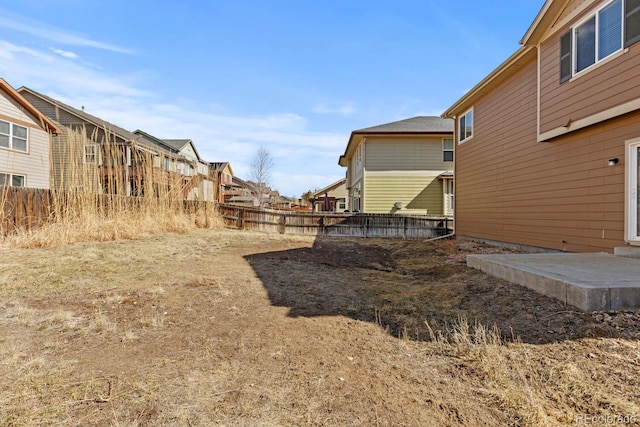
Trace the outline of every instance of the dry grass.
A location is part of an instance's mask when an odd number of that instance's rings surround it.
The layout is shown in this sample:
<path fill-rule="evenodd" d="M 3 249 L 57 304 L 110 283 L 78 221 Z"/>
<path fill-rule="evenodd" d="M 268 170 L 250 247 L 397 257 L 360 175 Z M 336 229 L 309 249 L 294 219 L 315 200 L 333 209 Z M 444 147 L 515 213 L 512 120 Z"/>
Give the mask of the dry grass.
<path fill-rule="evenodd" d="M 52 171 L 55 190 L 49 221 L 40 227 L 33 229 L 0 230 L 2 237 L 0 245 L 5 248 L 45 248 L 58 247 L 81 242 L 137 239 L 168 232 L 187 233 L 199 228 L 217 229 L 224 225 L 213 204 L 205 202 L 192 202 L 185 204 L 185 182 L 161 169 L 158 158 L 147 152 L 132 150 L 128 160 L 123 146 L 109 143 L 96 144 L 97 135 L 90 139 L 82 132 L 67 130 L 63 138 L 55 141 L 52 150 Z M 85 163 L 85 147 L 94 147 L 96 163 Z M 0 215 L 4 212 L 8 193 L 0 190 Z M 130 191 L 137 197 L 118 196 Z M 134 178 L 128 175 L 134 173 Z"/>
<path fill-rule="evenodd" d="M 54 425 L 167 426 L 189 425 L 444 426 L 544 426 L 575 425 L 579 415 L 607 416 L 640 416 L 640 391 L 637 386 L 640 346 L 637 340 L 607 337 L 587 338 L 566 335 L 558 339 L 532 343 L 531 328 L 512 333 L 468 314 L 457 316 L 466 285 L 486 283 L 483 293 L 500 292 L 501 284 L 480 273 L 457 267 L 450 277 L 441 278 L 442 270 L 459 250 L 453 243 L 321 241 L 227 231 L 200 230 L 187 234 L 170 234 L 127 242 L 93 243 L 53 249 L 5 251 L 0 260 L 0 372 L 4 388 L 0 396 L 0 426 Z M 389 314 L 402 313 L 407 324 L 419 321 L 426 328 L 420 339 L 399 327 L 389 328 Z M 557 310 L 549 300 L 534 300 L 549 311 L 538 313 L 539 317 L 553 316 Z M 430 322 L 440 314 L 457 313 L 445 327 Z M 429 316 L 406 308 L 434 302 Z M 351 310 L 322 306 L 321 287 L 328 304 L 342 303 Z M 418 256 L 422 262 L 412 270 L 410 256 Z M 446 289 L 431 281 L 435 273 Z M 297 303 L 308 311 L 293 311 Z M 482 303 L 487 312 L 498 308 Z M 417 295 L 416 288 L 431 292 Z M 352 284 L 360 286 L 342 294 Z M 566 323 L 577 323 L 576 315 Z"/>

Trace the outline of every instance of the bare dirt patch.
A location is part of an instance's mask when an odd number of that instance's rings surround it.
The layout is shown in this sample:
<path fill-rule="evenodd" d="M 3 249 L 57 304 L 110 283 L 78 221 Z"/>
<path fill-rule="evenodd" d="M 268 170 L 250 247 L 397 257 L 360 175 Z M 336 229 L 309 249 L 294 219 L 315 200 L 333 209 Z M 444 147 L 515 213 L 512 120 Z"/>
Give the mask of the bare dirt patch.
<path fill-rule="evenodd" d="M 583 416 L 620 416 L 636 424 L 640 416 L 638 378 L 640 351 L 636 313 L 586 313 L 464 266 L 465 255 L 503 250 L 463 241 L 419 241 L 294 238 L 228 231 L 200 231 L 183 235 L 167 235 L 129 242 L 90 244 L 47 250 L 4 251 L 0 260 L 0 377 L 4 388 L 0 396 L 0 425 L 469 425 L 573 425 Z"/>

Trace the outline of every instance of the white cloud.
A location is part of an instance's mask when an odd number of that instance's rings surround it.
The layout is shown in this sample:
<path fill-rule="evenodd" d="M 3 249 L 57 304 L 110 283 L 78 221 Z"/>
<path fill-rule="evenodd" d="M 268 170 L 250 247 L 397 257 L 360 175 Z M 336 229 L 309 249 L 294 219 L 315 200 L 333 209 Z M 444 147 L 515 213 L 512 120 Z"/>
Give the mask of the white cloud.
<path fill-rule="evenodd" d="M 47 40 L 66 45 L 95 48 L 119 53 L 128 54 L 134 53 L 129 49 L 94 40 L 80 35 L 74 34 L 68 31 L 28 18 L 14 14 L 3 9 L 0 15 L 0 27 L 32 35 Z"/>
<path fill-rule="evenodd" d="M 229 161 L 236 175 L 246 179 L 249 175 L 251 162 L 260 146 L 264 145 L 270 152 L 274 160 L 271 186 L 285 196 L 299 196 L 308 189 L 321 188 L 335 181 L 344 175 L 343 169 L 337 165 L 338 157 L 343 152 L 348 136 L 337 133 L 309 131 L 308 119 L 299 114 L 287 112 L 273 114 L 244 116 L 235 114 L 209 100 L 205 104 L 195 99 L 163 99 L 161 94 L 144 89 L 144 85 L 152 85 L 144 74 L 111 74 L 78 61 L 70 61 L 60 52 L 42 52 L 0 40 L 0 74 L 15 87 L 26 86 L 77 108 L 86 107 L 86 112 L 131 131 L 140 129 L 160 138 L 188 138 L 193 140 L 200 155 L 205 161 Z"/>
<path fill-rule="evenodd" d="M 67 51 L 60 49 L 55 48 L 51 48 L 52 51 L 57 54 L 64 57 L 72 59 L 76 59 L 80 57 L 79 56 L 73 52 Z"/>

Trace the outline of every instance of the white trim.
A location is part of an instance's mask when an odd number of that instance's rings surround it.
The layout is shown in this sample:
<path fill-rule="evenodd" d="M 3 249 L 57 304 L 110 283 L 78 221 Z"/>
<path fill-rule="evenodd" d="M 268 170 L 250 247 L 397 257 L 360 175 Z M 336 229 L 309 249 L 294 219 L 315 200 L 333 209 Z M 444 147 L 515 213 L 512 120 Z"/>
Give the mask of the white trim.
<path fill-rule="evenodd" d="M 566 126 L 561 126 L 538 135 L 538 142 L 545 142 L 549 140 L 565 134 L 614 118 L 640 109 L 640 98 L 633 100 L 608 109 L 584 118 L 572 121 Z"/>
<path fill-rule="evenodd" d="M 631 140 L 625 141 L 626 168 L 625 173 L 625 241 L 631 245 L 640 245 L 640 233 L 637 232 L 640 219 L 638 216 L 638 197 L 640 197 L 638 193 L 638 158 L 637 151 L 640 146 L 640 138 L 636 138 Z"/>
<path fill-rule="evenodd" d="M 5 186 L 14 187 L 13 182 L 13 177 L 15 176 L 19 176 L 23 178 L 23 185 L 15 188 L 26 188 L 27 186 L 27 175 L 22 173 L 2 172 L 0 172 L 0 174 L 6 175 L 7 177 L 7 184 L 5 184 Z"/>
<path fill-rule="evenodd" d="M 474 133 L 475 119 L 474 108 L 473 106 L 468 109 L 462 114 L 457 117 L 456 121 L 457 131 L 458 129 L 457 136 L 457 143 L 462 144 L 474 138 L 475 131 Z M 466 138 L 466 129 L 465 132 L 465 138 L 461 139 L 462 133 L 460 127 L 460 119 L 467 116 L 471 112 L 471 135 Z M 466 117 L 465 119 L 465 128 L 466 126 Z"/>
<path fill-rule="evenodd" d="M 572 77 L 577 76 L 590 70 L 598 64 L 624 49 L 624 32 L 625 0 L 609 0 L 606 4 L 602 5 L 587 15 L 581 20 L 571 27 L 571 46 L 572 50 L 571 54 L 572 58 L 572 66 L 571 73 Z M 621 30 L 620 35 L 620 48 L 603 58 L 599 60 L 600 24 L 600 13 L 606 8 L 612 5 L 615 1 L 620 1 L 621 12 L 620 17 Z M 577 29 L 585 24 L 595 17 L 594 26 L 595 26 L 594 43 L 594 63 L 579 71 L 576 70 L 577 64 L 577 42 L 576 33 Z"/>

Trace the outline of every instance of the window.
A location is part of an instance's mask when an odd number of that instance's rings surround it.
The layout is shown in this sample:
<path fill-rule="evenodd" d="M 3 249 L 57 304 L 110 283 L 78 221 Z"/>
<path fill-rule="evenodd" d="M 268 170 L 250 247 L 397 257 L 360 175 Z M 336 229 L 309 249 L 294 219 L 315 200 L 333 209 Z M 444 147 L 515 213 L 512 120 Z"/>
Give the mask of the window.
<path fill-rule="evenodd" d="M 452 162 L 454 159 L 454 148 L 453 139 L 447 138 L 448 139 L 443 139 L 443 161 L 446 162 Z"/>
<path fill-rule="evenodd" d="M 613 0 L 608 3 L 575 27 L 560 37 L 560 83 L 567 81 L 573 76 L 583 71 L 628 46 L 640 40 L 640 0 Z"/>
<path fill-rule="evenodd" d="M 27 152 L 28 131 L 26 127 L 0 120 L 0 147 L 2 147 L 19 151 Z"/>
<path fill-rule="evenodd" d="M 346 208 L 346 199 L 344 198 L 339 198 L 338 200 L 337 198 L 338 209 L 343 210 L 347 209 Z"/>
<path fill-rule="evenodd" d="M 25 175 L 20 175 L 4 173 L 0 173 L 0 186 L 25 187 Z"/>
<path fill-rule="evenodd" d="M 473 135 L 473 108 L 459 118 L 458 136 L 459 142 L 461 142 L 472 137 Z"/>
<path fill-rule="evenodd" d="M 448 205 L 448 209 L 453 210 L 454 208 L 454 181 L 451 179 L 445 181 L 446 185 L 446 193 Z"/>
<path fill-rule="evenodd" d="M 85 145 L 84 148 L 84 163 L 89 164 L 95 164 L 96 162 L 96 145 L 92 144 L 93 145 Z"/>

